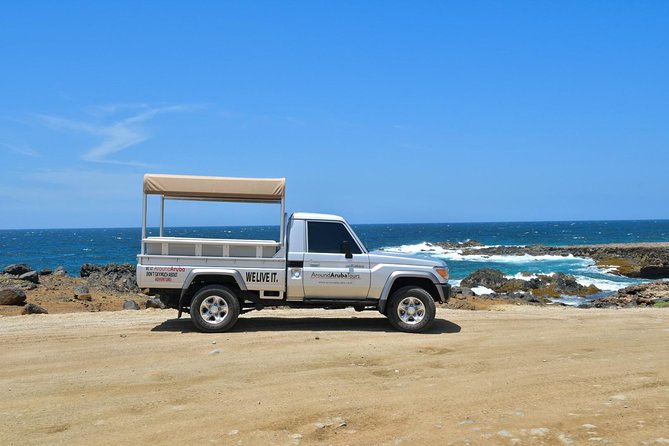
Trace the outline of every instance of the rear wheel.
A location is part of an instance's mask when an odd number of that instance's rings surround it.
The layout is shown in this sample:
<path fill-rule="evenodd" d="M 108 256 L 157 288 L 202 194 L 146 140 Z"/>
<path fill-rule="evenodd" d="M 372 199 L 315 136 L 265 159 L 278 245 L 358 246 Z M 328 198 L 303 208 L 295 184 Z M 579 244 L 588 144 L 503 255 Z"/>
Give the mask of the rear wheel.
<path fill-rule="evenodd" d="M 206 332 L 223 332 L 232 328 L 237 321 L 240 313 L 240 306 L 239 301 L 233 291 L 227 287 L 220 285 L 208 285 L 199 290 L 195 295 L 191 303 L 190 310 L 191 319 L 196 327 L 201 331 Z"/>
<path fill-rule="evenodd" d="M 396 291 L 390 298 L 387 313 L 390 322 L 396 329 L 406 332 L 420 332 L 426 330 L 431 326 L 435 319 L 436 309 L 433 297 L 427 291 L 422 288 L 413 286 L 407 286 Z"/>

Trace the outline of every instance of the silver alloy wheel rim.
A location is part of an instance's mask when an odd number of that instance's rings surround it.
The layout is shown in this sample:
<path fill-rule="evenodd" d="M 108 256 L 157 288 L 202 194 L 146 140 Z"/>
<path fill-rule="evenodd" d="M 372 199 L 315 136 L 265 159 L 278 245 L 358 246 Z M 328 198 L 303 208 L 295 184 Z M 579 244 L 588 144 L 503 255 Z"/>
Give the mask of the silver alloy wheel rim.
<path fill-rule="evenodd" d="M 400 319 L 403 322 L 410 325 L 414 325 L 420 323 L 424 318 L 426 309 L 425 306 L 421 300 L 415 297 L 410 296 L 401 300 L 397 308 L 397 313 Z"/>
<path fill-rule="evenodd" d="M 200 306 L 200 314 L 204 321 L 215 324 L 219 324 L 225 319 L 228 314 L 229 310 L 228 304 L 223 297 L 214 295 L 216 296 L 209 296 L 203 300 Z"/>

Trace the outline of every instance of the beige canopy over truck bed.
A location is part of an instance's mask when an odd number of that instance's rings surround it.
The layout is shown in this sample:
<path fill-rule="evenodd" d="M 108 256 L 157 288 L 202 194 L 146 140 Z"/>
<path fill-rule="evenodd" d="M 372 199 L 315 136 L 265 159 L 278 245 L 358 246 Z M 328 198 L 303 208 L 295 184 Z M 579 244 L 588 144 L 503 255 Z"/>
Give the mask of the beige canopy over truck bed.
<path fill-rule="evenodd" d="M 152 174 L 145 174 L 144 179 L 143 190 L 144 194 L 143 205 L 142 240 L 146 240 L 148 194 L 161 196 L 159 237 L 163 237 L 164 225 L 164 199 L 217 201 L 259 203 L 273 203 L 281 205 L 280 233 L 280 246 L 284 243 L 285 213 L 285 178 L 246 178 Z M 141 245 L 144 249 L 145 242 Z"/>
<path fill-rule="evenodd" d="M 162 195 L 166 198 L 183 199 L 197 199 L 217 201 L 280 203 L 285 199 L 285 178 L 243 178 L 200 176 L 172 175 L 156 174 L 145 174 L 144 179 L 144 193 Z"/>

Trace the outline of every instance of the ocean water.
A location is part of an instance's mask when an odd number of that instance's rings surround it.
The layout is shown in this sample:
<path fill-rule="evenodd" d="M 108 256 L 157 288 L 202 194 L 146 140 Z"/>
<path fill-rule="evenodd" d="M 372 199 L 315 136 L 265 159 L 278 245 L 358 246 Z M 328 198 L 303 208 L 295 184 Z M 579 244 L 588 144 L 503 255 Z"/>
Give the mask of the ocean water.
<path fill-rule="evenodd" d="M 442 241 L 461 242 L 474 239 L 485 245 L 528 245 L 532 244 L 561 245 L 669 241 L 669 220 L 642 220 L 636 221 L 515 222 L 507 223 L 376 224 L 352 225 L 369 250 L 383 249 L 395 252 L 402 252 L 440 259 L 446 262 L 450 268 L 452 283 L 456 284 L 470 273 L 484 267 L 498 268 L 511 277 L 523 272 L 547 274 L 561 272 L 574 275 L 583 285 L 594 284 L 607 293 L 640 281 L 613 275 L 595 267 L 592 261 L 580 258 L 552 256 L 464 256 L 457 250 L 445 250 L 429 244 Z M 0 266 L 22 262 L 36 269 L 64 266 L 71 275 L 77 275 L 82 263 L 134 263 L 140 247 L 141 230 L 137 228 L 101 228 L 86 229 L 0 230 Z M 243 227 L 212 227 L 166 228 L 165 235 L 209 238 L 262 239 L 278 240 L 279 226 L 247 226 Z M 578 299 L 564 297 L 566 303 L 579 303 Z M 157 235 L 157 228 L 149 228 L 149 235 Z"/>

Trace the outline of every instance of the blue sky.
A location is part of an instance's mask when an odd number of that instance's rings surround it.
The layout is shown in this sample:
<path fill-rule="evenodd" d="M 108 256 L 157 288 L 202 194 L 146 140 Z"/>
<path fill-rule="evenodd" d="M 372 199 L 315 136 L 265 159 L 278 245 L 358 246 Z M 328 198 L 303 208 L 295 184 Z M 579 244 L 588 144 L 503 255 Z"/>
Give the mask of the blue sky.
<path fill-rule="evenodd" d="M 669 218 L 669 1 L 350 2 L 32 2 L 8 2 L 0 15 L 0 166 L 0 228 L 123 227 L 140 225 L 142 175 L 147 172 L 205 175 L 288 178 L 288 210 L 340 213 L 354 223 L 573 220 Z M 168 215 L 169 225 L 275 224 L 277 209 L 220 210 L 178 204 Z"/>

